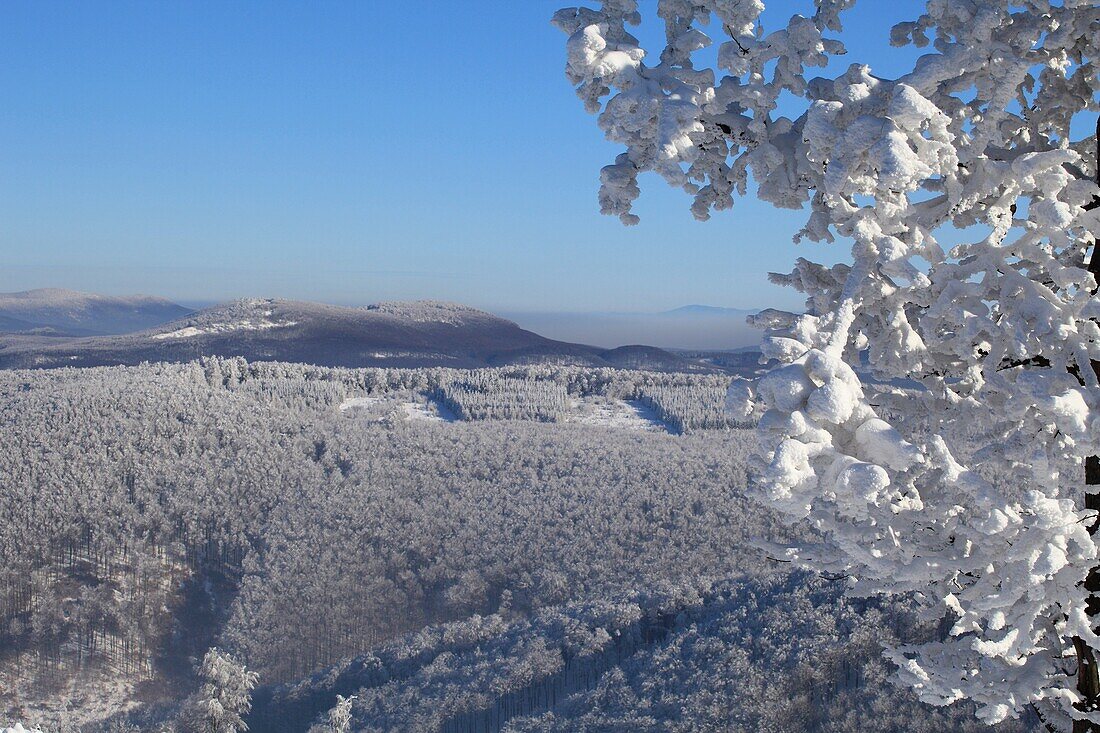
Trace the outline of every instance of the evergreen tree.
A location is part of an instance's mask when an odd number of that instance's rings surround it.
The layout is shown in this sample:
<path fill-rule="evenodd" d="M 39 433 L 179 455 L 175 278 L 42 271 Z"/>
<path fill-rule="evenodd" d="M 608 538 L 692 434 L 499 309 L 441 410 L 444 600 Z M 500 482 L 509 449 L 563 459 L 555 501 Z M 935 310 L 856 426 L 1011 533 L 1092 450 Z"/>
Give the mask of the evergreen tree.
<path fill-rule="evenodd" d="M 193 724 L 195 733 L 237 733 L 248 729 L 243 717 L 251 710 L 251 694 L 259 675 L 248 670 L 229 655 L 216 648 L 212 648 L 205 654 L 200 673 L 203 683 L 191 707 Z"/>

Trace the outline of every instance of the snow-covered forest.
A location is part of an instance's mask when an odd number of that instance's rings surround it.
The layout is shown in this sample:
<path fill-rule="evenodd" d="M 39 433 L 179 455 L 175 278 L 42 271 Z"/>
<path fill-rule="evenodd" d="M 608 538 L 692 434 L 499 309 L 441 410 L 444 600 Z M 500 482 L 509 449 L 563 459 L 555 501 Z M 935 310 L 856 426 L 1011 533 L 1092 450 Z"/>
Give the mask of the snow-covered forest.
<path fill-rule="evenodd" d="M 756 542 L 790 540 L 782 522 L 744 497 L 755 443 L 752 431 L 715 423 L 730 378 L 543 366 L 474 371 L 342 369 L 212 358 L 179 365 L 0 372 L 4 443 L 0 511 L 6 526 L 35 529 L 4 533 L 0 554 L 0 716 L 47 730 L 195 730 L 211 647 L 226 655 L 224 666 L 259 675 L 245 720 L 253 731 L 323 730 L 343 698 L 351 730 L 545 730 L 606 729 L 860 730 L 870 717 L 918 720 L 929 729 L 978 725 L 964 705 L 935 711 L 889 683 L 878 640 L 935 636 L 942 628 L 920 623 L 899 604 L 850 603 L 841 597 L 842 583 L 808 576 L 767 558 Z"/>
<path fill-rule="evenodd" d="M 35 18 L 0 39 L 0 56 L 18 46 L 20 97 L 51 99 L 8 117 L 22 125 L 9 161 L 50 180 L 4 196 L 16 243 L 43 251 L 10 269 L 24 275 L 64 269 L 75 279 L 197 276 L 205 287 L 312 287 L 316 277 L 347 294 L 348 306 L 253 297 L 194 311 L 162 299 L 37 288 L 0 299 L 0 733 L 259 733 L 675 731 L 1025 731 L 1100 733 L 1100 8 L 1099 0 L 919 0 L 895 4 L 832 0 L 598 0 L 550 13 L 568 88 L 616 152 L 592 182 L 599 211 L 633 227 L 663 203 L 639 205 L 643 184 L 660 179 L 687 196 L 689 215 L 703 222 L 749 196 L 771 207 L 729 230 L 748 256 L 727 261 L 761 273 L 777 249 L 772 220 L 798 224 L 780 235 L 808 245 L 768 279 L 799 294 L 748 317 L 762 332 L 759 356 L 553 341 L 479 309 L 438 300 L 351 306 L 366 281 L 390 294 L 431 285 L 479 299 L 633 300 L 714 280 L 718 248 L 696 229 L 657 227 L 638 240 L 570 215 L 576 180 L 557 176 L 594 148 L 553 137 L 574 120 L 549 114 L 529 62 L 543 47 L 504 23 L 531 5 L 436 7 L 405 34 L 393 3 L 346 4 L 378 16 L 249 11 L 237 38 L 206 48 L 192 32 L 223 29 L 213 4 L 189 22 L 115 20 L 50 37 L 63 15 Z M 186 104 L 120 169 L 105 139 L 141 139 L 149 109 L 125 110 L 129 93 L 93 76 L 66 87 L 80 115 L 53 99 L 55 81 L 84 69 L 127 34 L 159 49 L 178 40 L 154 27 L 180 29 L 180 65 L 146 77 L 145 104 L 163 109 L 165 94 Z M 88 36 L 99 45 L 39 78 L 23 58 Z M 279 102 L 257 115 L 233 106 L 273 79 Z M 177 61 L 146 54 L 114 57 L 107 76 Z M 155 163 L 150 155 L 207 121 L 206 138 Z M 143 264 L 90 256 L 89 243 L 115 242 Z M 543 250 L 515 260 L 517 231 Z M 328 49 L 349 28 L 370 30 L 343 48 Z M 274 52 L 257 54 L 240 36 L 261 36 Z M 86 122 L 133 121 L 125 135 Z M 374 130 L 348 146 L 350 120 Z M 250 72 L 222 74 L 246 56 Z M 297 76 L 327 59 L 329 72 Z"/>

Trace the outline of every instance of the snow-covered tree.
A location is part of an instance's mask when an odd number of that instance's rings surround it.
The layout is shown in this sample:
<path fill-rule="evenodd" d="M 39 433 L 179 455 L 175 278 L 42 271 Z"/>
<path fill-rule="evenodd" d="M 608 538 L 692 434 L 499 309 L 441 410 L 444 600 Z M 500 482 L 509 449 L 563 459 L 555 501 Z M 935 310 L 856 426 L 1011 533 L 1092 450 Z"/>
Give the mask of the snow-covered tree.
<path fill-rule="evenodd" d="M 249 729 L 243 718 L 251 708 L 251 693 L 256 684 L 258 675 L 248 670 L 229 655 L 216 648 L 211 648 L 204 657 L 200 672 L 203 683 L 191 707 L 195 727 L 204 733 L 235 733 Z"/>
<path fill-rule="evenodd" d="M 1100 260 L 1093 252 L 1100 226 L 1096 144 L 1091 128 L 1099 103 L 1100 4 L 1093 0 L 929 0 L 921 16 L 892 28 L 891 44 L 929 47 L 907 75 L 887 80 L 857 62 L 836 76 L 811 78 L 808 70 L 843 52 L 841 16 L 855 0 L 822 0 L 765 34 L 762 0 L 658 0 L 655 11 L 666 27 L 666 46 L 652 58 L 627 28 L 642 21 L 636 0 L 605 0 L 598 9 L 572 8 L 557 12 L 553 22 L 569 35 L 567 75 L 609 139 L 626 148 L 601 174 L 601 209 L 631 225 L 640 172 L 652 171 L 692 195 L 694 215 L 703 220 L 750 190 L 779 208 L 809 207 L 809 220 L 795 239 L 851 242 L 852 261 L 830 267 L 800 259 L 791 274 L 774 278 L 807 294 L 806 313 L 765 312 L 756 320 L 766 329 L 765 354 L 782 363 L 760 382 L 756 395 L 769 409 L 759 425 L 769 461 L 761 473 L 761 496 L 791 519 L 817 527 L 825 541 L 789 550 L 791 558 L 850 578 L 853 593 L 909 594 L 932 615 L 949 614 L 955 623 L 944 641 L 890 650 L 902 678 L 932 704 L 972 698 L 982 719 L 997 722 L 1032 704 L 1052 729 L 1100 730 L 1099 637 L 1094 633 L 1100 602 L 1096 528 L 1100 480 L 1100 384 L 1094 367 L 1100 357 L 1100 302 L 1095 296 Z M 869 372 L 877 385 L 901 377 L 919 382 L 919 389 L 880 394 L 865 379 Z M 696 68 L 711 41 L 706 26 L 725 35 L 713 68 Z"/>
<path fill-rule="evenodd" d="M 352 717 L 351 712 L 353 703 L 357 696 L 354 695 L 345 697 L 341 695 L 337 695 L 337 704 L 329 712 L 328 719 L 329 730 L 333 733 L 349 733 L 351 729 L 351 723 Z"/>

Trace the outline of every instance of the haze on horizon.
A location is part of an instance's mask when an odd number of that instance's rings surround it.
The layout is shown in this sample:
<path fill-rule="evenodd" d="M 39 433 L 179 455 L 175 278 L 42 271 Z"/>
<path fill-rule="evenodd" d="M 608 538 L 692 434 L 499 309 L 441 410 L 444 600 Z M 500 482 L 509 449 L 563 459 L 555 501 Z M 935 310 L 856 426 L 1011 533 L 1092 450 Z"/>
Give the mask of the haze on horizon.
<path fill-rule="evenodd" d="M 745 323 L 750 311 L 699 305 L 691 305 L 667 311 L 649 312 L 499 311 L 493 314 L 516 322 L 520 327 L 551 339 L 611 349 L 622 346 L 643 345 L 673 349 L 719 351 L 734 350 L 758 346 L 761 333 Z M 58 328 L 71 335 L 122 334 L 177 320 L 188 320 L 204 309 L 217 309 L 243 299 L 227 299 L 223 301 L 199 301 L 184 299 L 174 302 L 151 293 L 133 293 L 122 296 L 90 293 L 57 288 L 0 293 L 0 331 L 26 332 L 34 328 Z M 374 305 L 379 301 L 327 304 L 358 308 Z"/>
<path fill-rule="evenodd" d="M 548 22 L 559 1 L 539 0 L 475 12 L 460 4 L 442 4 L 415 21 L 419 33 L 408 39 L 409 16 L 400 4 L 124 5 L 25 3 L 7 6 L 0 29 L 0 81 L 6 103 L 0 119 L 5 174 L 0 181 L 0 292 L 53 286 L 116 295 L 144 292 L 183 302 L 257 296 L 345 303 L 428 298 L 459 302 L 496 312 L 658 312 L 696 303 L 738 308 L 801 307 L 799 295 L 766 282 L 768 271 L 785 271 L 800 253 L 821 259 L 819 246 L 791 244 L 805 213 L 778 211 L 749 196 L 709 225 L 694 222 L 679 191 L 645 185 L 639 226 L 628 228 L 598 213 L 598 167 L 614 158 L 617 147 L 599 139 L 563 74 L 562 37 Z M 852 12 L 877 27 L 910 9 L 861 7 Z M 886 36 L 855 40 L 864 59 L 889 43 Z"/>

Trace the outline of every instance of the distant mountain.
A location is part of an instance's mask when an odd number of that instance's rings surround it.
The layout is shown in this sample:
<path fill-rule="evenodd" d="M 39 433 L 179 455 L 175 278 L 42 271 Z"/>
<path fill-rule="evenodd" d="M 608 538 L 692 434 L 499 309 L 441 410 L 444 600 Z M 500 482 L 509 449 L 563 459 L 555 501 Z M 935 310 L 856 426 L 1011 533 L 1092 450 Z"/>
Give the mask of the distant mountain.
<path fill-rule="evenodd" d="M 26 334 L 84 336 L 122 334 L 151 328 L 186 315 L 190 310 L 164 299 L 144 295 L 121 297 L 92 294 L 60 289 L 40 289 L 23 292 L 0 293 L 0 331 Z"/>
<path fill-rule="evenodd" d="M 699 305 L 687 305 L 673 310 L 651 313 L 618 313 L 614 312 L 570 313 L 532 312 L 507 314 L 521 325 L 552 338 L 611 346 L 644 343 L 668 349 L 706 350 L 725 350 L 757 346 L 761 337 L 761 332 L 748 326 L 744 319 L 757 311 Z"/>
<path fill-rule="evenodd" d="M 212 307 L 159 326 L 132 334 L 81 338 L 52 338 L 13 335 L 0 338 L 0 368 L 22 368 L 135 364 L 145 361 L 187 361 L 204 355 L 241 356 L 251 360 L 287 361 L 332 366 L 452 367 L 471 368 L 511 364 L 546 363 L 592 366 L 626 366 L 666 371 L 713 371 L 713 367 L 649 347 L 610 350 L 549 339 L 522 328 L 513 322 L 469 307 L 441 302 L 382 303 L 361 309 L 295 301 L 251 299 Z"/>
<path fill-rule="evenodd" d="M 688 305 L 656 314 L 657 316 L 672 317 L 697 316 L 732 317 L 745 317 L 757 312 L 756 310 L 738 309 L 694 304 L 696 305 Z"/>

